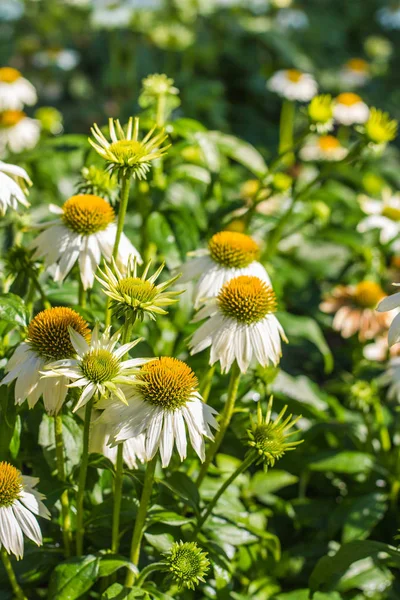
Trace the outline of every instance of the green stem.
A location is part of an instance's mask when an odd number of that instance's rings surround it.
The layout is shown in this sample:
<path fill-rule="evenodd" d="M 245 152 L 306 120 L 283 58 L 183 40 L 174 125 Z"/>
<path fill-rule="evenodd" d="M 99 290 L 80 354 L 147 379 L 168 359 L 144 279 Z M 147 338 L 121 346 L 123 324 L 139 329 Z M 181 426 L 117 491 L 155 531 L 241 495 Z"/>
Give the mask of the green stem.
<path fill-rule="evenodd" d="M 385 452 L 389 452 L 391 449 L 391 442 L 390 435 L 387 428 L 385 424 L 384 417 L 381 404 L 378 397 L 374 403 L 374 408 L 376 417 L 376 421 L 378 425 L 379 429 L 380 436 L 382 448 Z"/>
<path fill-rule="evenodd" d="M 124 225 L 129 199 L 131 177 L 129 174 L 122 176 L 121 180 L 120 203 L 118 217 L 117 229 L 112 256 L 117 261 L 120 240 L 123 232 Z M 111 323 L 111 300 L 109 297 L 106 304 L 105 325 L 107 328 Z"/>
<path fill-rule="evenodd" d="M 286 152 L 293 147 L 294 120 L 295 116 L 295 103 L 289 100 L 284 100 L 282 106 L 280 118 L 279 141 L 279 155 L 282 155 L 281 162 L 290 167 L 295 162 L 295 157 L 293 152 Z"/>
<path fill-rule="evenodd" d="M 151 573 L 159 571 L 163 568 L 165 569 L 166 562 L 159 562 L 153 563 L 145 567 L 140 573 L 135 583 L 135 588 L 140 587 L 142 586 L 145 580 Z"/>
<path fill-rule="evenodd" d="M 144 531 L 144 527 L 147 513 L 148 505 L 150 501 L 151 497 L 157 460 L 157 456 L 155 456 L 147 465 L 142 493 L 138 511 L 135 522 L 132 538 L 130 556 L 130 560 L 136 567 L 139 562 L 141 543 Z M 125 584 L 128 587 L 132 587 L 135 579 L 135 575 L 132 571 L 128 571 Z"/>
<path fill-rule="evenodd" d="M 65 558 L 69 558 L 71 555 L 71 522 L 69 500 L 68 490 L 65 488 L 60 497 L 61 506 L 62 528 Z M 62 433 L 62 417 L 60 413 L 54 416 L 54 425 L 57 469 L 58 478 L 64 485 L 66 481 L 64 449 Z"/>
<path fill-rule="evenodd" d="M 86 405 L 84 422 L 83 441 L 83 449 L 79 473 L 78 488 L 76 507 L 77 512 L 76 517 L 77 528 L 76 535 L 76 552 L 79 557 L 83 552 L 84 530 L 84 514 L 83 507 L 87 473 L 89 454 L 90 423 L 93 404 L 93 397 Z"/>
<path fill-rule="evenodd" d="M 34 285 L 40 296 L 45 309 L 47 309 L 51 308 L 51 305 L 47 298 L 41 285 L 36 274 L 32 271 L 31 270 L 30 276 L 31 280 Z"/>
<path fill-rule="evenodd" d="M 390 495 L 390 502 L 392 510 L 397 513 L 397 508 L 398 500 L 400 489 L 400 481 L 396 480 L 392 483 Z"/>
<path fill-rule="evenodd" d="M 156 120 L 156 126 L 160 128 L 164 127 L 165 123 L 166 98 L 165 94 L 159 94 L 157 99 Z M 164 186 L 163 158 L 161 156 L 154 164 L 153 170 L 154 176 L 154 183 L 157 187 L 162 189 Z"/>
<path fill-rule="evenodd" d="M 3 564 L 10 582 L 12 589 L 17 600 L 28 600 L 24 593 L 17 581 L 15 573 L 10 560 L 9 556 L 3 546 L 0 551 Z"/>
<path fill-rule="evenodd" d="M 194 538 L 198 534 L 205 522 L 207 521 L 219 499 L 225 491 L 238 476 L 253 464 L 257 456 L 254 452 L 250 452 L 243 462 L 239 466 L 225 481 L 220 487 L 208 505 L 205 511 L 202 516 L 199 520 L 196 529 L 194 533 Z"/>
<path fill-rule="evenodd" d="M 201 383 L 200 388 L 200 393 L 203 399 L 203 403 L 207 403 L 211 389 L 215 372 L 215 364 L 211 366 L 210 366 L 206 374 Z"/>
<path fill-rule="evenodd" d="M 166 102 L 166 98 L 165 94 L 159 94 L 158 97 L 157 102 L 156 123 L 157 127 L 161 128 L 164 127 L 165 123 L 165 114 Z"/>
<path fill-rule="evenodd" d="M 78 297 L 78 303 L 81 308 L 85 308 L 86 306 L 86 292 L 83 286 L 83 283 L 80 276 L 80 273 L 78 273 L 78 282 L 79 286 Z"/>
<path fill-rule="evenodd" d="M 208 449 L 205 460 L 201 467 L 196 483 L 199 488 L 222 442 L 232 417 L 238 390 L 241 375 L 240 370 L 236 362 L 235 362 L 232 367 L 228 391 L 228 396 L 221 418 L 218 431 L 213 442 Z"/>

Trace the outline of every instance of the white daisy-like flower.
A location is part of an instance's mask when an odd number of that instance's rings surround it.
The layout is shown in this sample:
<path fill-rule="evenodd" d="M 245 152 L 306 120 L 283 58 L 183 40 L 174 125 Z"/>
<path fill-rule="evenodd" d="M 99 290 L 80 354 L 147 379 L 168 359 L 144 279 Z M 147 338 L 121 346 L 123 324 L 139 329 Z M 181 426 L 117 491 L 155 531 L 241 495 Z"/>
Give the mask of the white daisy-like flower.
<path fill-rule="evenodd" d="M 387 30 L 396 30 L 400 29 L 400 4 L 393 6 L 388 6 L 380 8 L 377 12 L 377 19 L 380 24 Z"/>
<path fill-rule="evenodd" d="M 72 328 L 69 329 L 71 341 L 76 353 L 76 358 L 61 359 L 48 365 L 42 374 L 45 378 L 64 377 L 73 382 L 67 385 L 71 388 L 77 387 L 82 389 L 81 395 L 73 411 L 75 412 L 84 405 L 95 395 L 108 397 L 110 393 L 114 394 L 121 402 L 127 402 L 121 386 L 130 384 L 132 375 L 138 371 L 138 367 L 146 363 L 148 359 L 139 358 L 122 360 L 126 353 L 140 342 L 140 338 L 131 342 L 124 344 L 117 349 L 115 347 L 120 337 L 119 331 L 110 338 L 110 327 L 100 336 L 97 324 L 92 333 L 90 343 L 80 334 Z"/>
<path fill-rule="evenodd" d="M 20 406 L 26 399 L 30 408 L 34 407 L 42 395 L 46 412 L 53 415 L 58 413 L 64 403 L 68 390 L 67 386 L 68 381 L 65 377 L 44 380 L 41 376 L 41 372 L 49 363 L 74 356 L 75 351 L 70 339 L 69 328 L 73 328 L 88 340 L 90 336 L 90 331 L 86 322 L 78 313 L 68 307 L 55 307 L 40 312 L 33 318 L 29 325 L 26 340 L 19 345 L 10 359 L 6 367 L 7 374 L 1 382 L 1 385 L 10 383 L 15 380 L 15 403 Z"/>
<path fill-rule="evenodd" d="M 362 233 L 374 229 L 380 229 L 380 240 L 381 244 L 387 244 L 398 237 L 400 232 L 400 193 L 393 194 L 389 188 L 385 188 L 382 193 L 382 200 L 377 200 L 369 198 L 368 196 L 362 195 L 359 200 L 362 209 L 368 216 L 357 225 L 357 230 Z"/>
<path fill-rule="evenodd" d="M 210 347 L 210 364 L 220 361 L 222 372 L 228 372 L 236 359 L 242 373 L 246 372 L 253 359 L 263 366 L 277 365 L 281 357 L 281 339 L 287 341 L 283 328 L 274 314 L 277 304 L 275 295 L 271 287 L 256 276 L 239 276 L 224 285 L 217 297 L 199 311 L 194 320 L 197 321 L 208 318 L 193 335 L 189 344 L 192 355 Z"/>
<path fill-rule="evenodd" d="M 94 409 L 91 414 L 91 418 L 89 442 L 89 453 L 97 453 L 101 454 L 110 460 L 115 466 L 117 457 L 118 446 L 110 446 L 110 426 L 106 423 L 100 420 L 101 415 L 101 411 Z M 134 438 L 130 438 L 123 443 L 123 459 L 129 469 L 136 469 L 138 460 L 142 463 L 146 461 L 145 446 L 145 435 L 142 434 Z"/>
<path fill-rule="evenodd" d="M 344 159 L 348 153 L 348 149 L 343 146 L 336 136 L 328 135 L 322 135 L 320 136 L 311 136 L 301 149 L 299 155 L 302 160 L 309 161 L 339 161 Z"/>
<path fill-rule="evenodd" d="M 346 92 L 338 95 L 335 100 L 333 111 L 335 120 L 340 124 L 348 126 L 355 124 L 361 124 L 367 122 L 369 115 L 369 108 L 362 100 L 360 96 L 354 93 Z"/>
<path fill-rule="evenodd" d="M 268 89 L 289 100 L 295 101 L 308 102 L 317 94 L 318 88 L 317 84 L 313 76 L 296 69 L 288 69 L 286 70 L 281 70 L 274 73 L 267 83 Z"/>
<path fill-rule="evenodd" d="M 258 261 L 260 254 L 259 245 L 249 236 L 241 233 L 228 231 L 222 231 L 213 235 L 208 244 L 208 248 L 188 253 L 193 258 L 179 268 L 182 273 L 180 284 L 193 280 L 198 280 L 194 290 L 194 305 L 197 310 L 207 299 L 217 296 L 224 284 L 230 280 L 241 275 L 253 275 L 258 277 L 269 285 L 271 285 L 270 279 L 264 267 Z"/>
<path fill-rule="evenodd" d="M 24 535 L 38 546 L 42 545 L 42 536 L 36 515 L 49 519 L 50 513 L 43 503 L 44 496 L 35 489 L 39 479 L 34 477 L 25 476 L 14 466 L 6 462 L 0 462 L 0 548 L 4 547 L 8 554 L 14 554 L 19 560 L 24 556 Z"/>
<path fill-rule="evenodd" d="M 117 229 L 114 210 L 108 202 L 98 196 L 92 195 L 79 194 L 68 199 L 61 208 L 50 204 L 50 210 L 59 215 L 59 219 L 43 224 L 45 230 L 32 242 L 31 247 L 36 249 L 33 259 L 44 258 L 45 268 L 55 266 L 54 278 L 55 282 L 62 282 L 68 274 L 76 262 L 79 261 L 80 274 L 84 289 L 88 289 L 93 286 L 95 273 L 103 256 L 106 261 L 111 260 Z M 120 269 L 124 269 L 130 255 L 135 256 L 137 261 L 141 264 L 141 257 L 126 236 L 122 233 L 119 245 L 116 263 Z"/>
<path fill-rule="evenodd" d="M 9 206 L 15 210 L 17 210 L 19 203 L 28 208 L 30 205 L 26 198 L 28 191 L 28 187 L 32 185 L 32 183 L 26 171 L 21 167 L 0 161 L 0 215 L 4 216 Z"/>
<path fill-rule="evenodd" d="M 97 0 L 91 15 L 91 24 L 94 28 L 103 29 L 111 29 L 126 28 L 128 27 L 133 16 L 133 8 L 130 2 L 115 2 L 115 0 Z"/>
<path fill-rule="evenodd" d="M 11 67 L 2 67 L 0 70 L 0 111 L 11 110 L 21 110 L 24 105 L 34 105 L 37 101 L 37 96 L 35 88 L 28 80 L 24 78 L 18 70 Z"/>
<path fill-rule="evenodd" d="M 378 304 L 377 311 L 382 312 L 389 312 L 394 310 L 399 311 L 400 305 L 400 292 L 398 292 L 385 298 Z M 389 348 L 400 341 L 400 312 L 398 312 L 392 321 L 389 328 L 388 337 Z M 393 285 L 400 286 L 400 283 L 393 283 Z"/>
<path fill-rule="evenodd" d="M 364 86 L 370 80 L 370 68 L 368 63 L 364 59 L 358 58 L 352 58 L 344 64 L 339 73 L 339 78 L 343 87 L 351 89 Z"/>
<path fill-rule="evenodd" d="M 104 411 L 101 419 L 109 425 L 113 444 L 118 443 L 145 434 L 145 455 L 147 461 L 151 460 L 159 448 L 163 467 L 168 467 L 175 443 L 180 459 L 184 460 L 187 454 L 187 429 L 192 447 L 203 462 L 205 458 L 205 448 L 204 437 L 213 440 L 212 427 L 217 430 L 218 426 L 214 416 L 217 412 L 211 407 L 203 403 L 201 396 L 197 390 L 198 381 L 190 367 L 180 360 L 169 357 L 161 357 L 148 362 L 135 377 L 135 383 L 124 390 L 128 404 L 124 405 L 120 402 L 104 402 Z M 101 401 L 98 407 L 102 407 Z"/>
<path fill-rule="evenodd" d="M 3 153 L 10 151 L 14 153 L 18 153 L 33 148 L 37 144 L 40 138 L 40 125 L 39 121 L 28 117 L 23 111 L 10 109 L 0 112 L 0 152 Z"/>

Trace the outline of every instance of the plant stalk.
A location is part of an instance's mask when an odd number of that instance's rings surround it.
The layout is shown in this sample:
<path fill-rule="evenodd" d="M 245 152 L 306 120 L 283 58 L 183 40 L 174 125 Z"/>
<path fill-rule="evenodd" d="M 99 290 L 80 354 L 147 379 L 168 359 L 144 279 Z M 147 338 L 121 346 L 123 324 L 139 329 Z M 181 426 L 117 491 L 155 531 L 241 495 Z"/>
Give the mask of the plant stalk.
<path fill-rule="evenodd" d="M 54 415 L 54 428 L 56 453 L 57 473 L 59 481 L 64 484 L 66 483 L 65 462 L 65 458 L 62 431 L 63 427 L 61 414 Z M 60 498 L 61 506 L 62 528 L 65 558 L 69 558 L 71 555 L 71 543 L 72 539 L 71 530 L 71 521 L 68 490 L 64 489 Z"/>

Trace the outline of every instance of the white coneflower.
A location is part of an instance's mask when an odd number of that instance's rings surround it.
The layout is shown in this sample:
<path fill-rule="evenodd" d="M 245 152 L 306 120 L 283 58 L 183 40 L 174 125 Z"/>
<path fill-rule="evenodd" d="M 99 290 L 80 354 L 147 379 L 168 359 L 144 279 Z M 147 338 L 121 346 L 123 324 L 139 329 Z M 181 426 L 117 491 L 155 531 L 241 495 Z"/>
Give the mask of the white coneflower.
<path fill-rule="evenodd" d="M 375 200 L 363 195 L 360 198 L 360 204 L 362 209 L 368 216 L 359 223 L 357 227 L 358 231 L 362 233 L 371 230 L 376 229 L 380 230 L 380 240 L 381 244 L 386 244 L 399 237 L 400 231 L 400 193 L 393 194 L 389 188 L 385 188 L 382 193 L 382 200 Z"/>
<path fill-rule="evenodd" d="M 0 548 L 4 547 L 8 554 L 13 554 L 20 560 L 24 555 L 24 534 L 38 546 L 42 545 L 42 535 L 35 514 L 48 519 L 51 515 L 41 500 L 45 498 L 35 488 L 39 480 L 36 478 L 22 475 L 17 468 L 6 462 L 0 462 Z"/>
<path fill-rule="evenodd" d="M 329 135 L 322 135 L 320 136 L 310 137 L 309 139 L 301 149 L 299 154 L 302 159 L 306 161 L 338 161 L 342 160 L 347 156 L 348 152 L 347 148 L 345 148 L 335 136 Z"/>
<path fill-rule="evenodd" d="M 198 312 L 194 321 L 209 318 L 193 335 L 190 342 L 191 353 L 194 354 L 210 347 L 210 364 L 220 361 L 222 371 L 227 373 L 236 359 L 241 372 L 246 372 L 253 358 L 263 366 L 279 364 L 281 354 L 281 339 L 287 341 L 283 328 L 273 313 L 276 311 L 276 297 L 271 287 L 256 276 L 240 276 L 231 280 L 224 285 L 216 298 Z"/>
<path fill-rule="evenodd" d="M 317 84 L 313 76 L 296 69 L 289 69 L 285 70 L 281 70 L 274 73 L 267 83 L 268 89 L 276 93 L 286 99 L 294 101 L 309 102 L 317 93 L 318 89 Z"/>
<path fill-rule="evenodd" d="M 22 109 L 24 105 L 34 105 L 37 101 L 37 96 L 35 88 L 27 79 L 25 79 L 17 69 L 10 67 L 2 67 L 0 70 L 0 111 L 9 110 L 18 110 Z"/>
<path fill-rule="evenodd" d="M 89 453 L 97 453 L 101 454 L 110 460 L 115 466 L 117 458 L 117 446 L 110 447 L 110 428 L 108 424 L 100 420 L 101 415 L 101 411 L 93 409 L 91 414 L 91 418 L 89 442 Z M 135 438 L 131 438 L 123 442 L 123 460 L 130 469 L 136 469 L 138 460 L 143 463 L 146 459 L 145 450 L 145 436 L 142 434 Z"/>
<path fill-rule="evenodd" d="M 0 215 L 3 217 L 6 212 L 8 207 L 12 207 L 15 211 L 18 207 L 18 203 L 19 203 L 26 207 L 29 207 L 29 203 L 26 198 L 28 188 L 32 183 L 26 171 L 20 167 L 0 161 Z"/>
<path fill-rule="evenodd" d="M 43 379 L 40 373 L 48 363 L 72 357 L 75 353 L 70 338 L 69 329 L 71 327 L 86 339 L 90 339 L 90 331 L 86 322 L 78 313 L 68 307 L 54 307 L 38 313 L 29 324 L 26 341 L 18 346 L 6 367 L 7 374 L 0 384 L 8 384 L 15 380 L 15 401 L 18 405 L 27 400 L 29 407 L 33 408 L 42 394 L 46 411 L 50 414 L 57 414 L 63 405 L 68 391 L 67 386 L 68 380 L 64 378 L 49 380 Z"/>
<path fill-rule="evenodd" d="M 5 110 L 0 113 L 0 152 L 10 151 L 16 153 L 33 148 L 39 140 L 40 136 L 40 124 L 37 120 L 29 118 L 23 111 L 17 110 Z"/>
<path fill-rule="evenodd" d="M 124 390 L 128 405 L 118 402 L 98 404 L 105 409 L 101 419 L 109 425 L 112 439 L 117 443 L 145 434 L 145 452 L 147 461 L 151 460 L 159 448 L 163 467 L 168 466 L 175 443 L 181 460 L 183 461 L 187 453 L 186 427 L 188 432 L 191 444 L 202 461 L 205 459 L 205 450 L 204 437 L 213 439 L 211 428 L 218 428 L 215 418 L 216 411 L 211 407 L 203 403 L 201 396 L 197 390 L 198 381 L 190 367 L 178 359 L 167 357 L 161 357 L 148 362 L 135 377 L 135 383 Z"/>
<path fill-rule="evenodd" d="M 400 4 L 395 4 L 392 6 L 388 5 L 381 8 L 377 11 L 377 19 L 380 24 L 387 30 L 400 30 Z"/>
<path fill-rule="evenodd" d="M 379 385 L 384 386 L 388 386 L 387 395 L 388 400 L 393 400 L 400 403 L 400 356 L 397 356 L 390 358 L 387 364 L 385 372 L 377 379 Z"/>
<path fill-rule="evenodd" d="M 390 325 L 388 335 L 388 343 L 390 347 L 400 341 L 400 312 L 391 320 L 388 315 L 380 315 L 383 317 L 388 317 Z M 377 308 L 378 311 L 384 313 L 393 311 L 400 308 L 400 291 L 381 300 Z M 394 283 L 395 286 L 400 286 L 400 283 Z"/>
<path fill-rule="evenodd" d="M 359 95 L 350 92 L 346 92 L 338 95 L 335 100 L 333 111 L 335 120 L 340 124 L 347 126 L 355 124 L 363 124 L 368 120 L 369 114 L 369 108 Z"/>
<path fill-rule="evenodd" d="M 258 261 L 260 254 L 260 247 L 250 236 L 237 232 L 223 231 L 213 235 L 208 244 L 208 248 L 192 252 L 188 255 L 193 258 L 181 267 L 182 275 L 180 283 L 198 279 L 194 292 L 194 305 L 196 309 L 207 299 L 217 296 L 224 284 L 230 280 L 241 275 L 255 275 L 270 285 L 270 279 L 264 267 Z"/>
<path fill-rule="evenodd" d="M 80 274 L 84 289 L 92 288 L 96 271 L 103 255 L 105 261 L 110 261 L 112 254 L 117 230 L 114 211 L 110 204 L 98 196 L 79 194 L 68 199 L 61 208 L 51 204 L 50 210 L 60 216 L 57 220 L 42 224 L 45 229 L 32 243 L 31 247 L 36 249 L 34 258 L 44 258 L 46 268 L 55 266 L 54 280 L 61 283 L 78 260 L 79 262 Z M 141 263 L 140 255 L 130 242 L 126 236 L 122 233 L 118 250 L 117 263 L 122 269 L 131 254 Z"/>
<path fill-rule="evenodd" d="M 339 73 L 339 76 L 342 86 L 349 89 L 363 86 L 370 80 L 370 66 L 364 59 L 358 58 L 352 58 L 344 64 Z"/>
<path fill-rule="evenodd" d="M 45 378 L 64 377 L 72 382 L 67 387 L 77 387 L 82 389 L 81 395 L 75 407 L 74 412 L 86 404 L 94 395 L 103 396 L 113 394 L 123 402 L 126 402 L 125 396 L 122 390 L 121 385 L 131 383 L 131 375 L 138 371 L 138 367 L 149 361 L 141 358 L 122 360 L 126 353 L 141 341 L 140 338 L 132 342 L 127 343 L 115 350 L 115 347 L 120 337 L 119 331 L 111 337 L 109 328 L 100 336 L 97 324 L 92 333 L 90 344 L 85 338 L 72 328 L 69 330 L 72 344 L 76 353 L 76 358 L 69 358 L 60 360 L 47 365 L 45 370 L 42 374 Z"/>
<path fill-rule="evenodd" d="M 99 29 L 116 29 L 129 27 L 129 25 L 134 13 L 134 9 L 131 2 L 115 2 L 115 0 L 97 0 L 97 2 L 93 4 L 93 10 L 90 18 L 92 27 Z"/>

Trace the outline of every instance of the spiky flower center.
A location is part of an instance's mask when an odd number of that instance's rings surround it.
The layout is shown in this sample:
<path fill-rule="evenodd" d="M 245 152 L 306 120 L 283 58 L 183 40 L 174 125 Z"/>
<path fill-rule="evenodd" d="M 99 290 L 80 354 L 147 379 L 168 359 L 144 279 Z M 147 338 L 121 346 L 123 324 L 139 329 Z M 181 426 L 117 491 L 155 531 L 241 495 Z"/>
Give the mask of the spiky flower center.
<path fill-rule="evenodd" d="M 10 128 L 16 125 L 26 117 L 26 113 L 22 111 L 18 110 L 6 110 L 0 113 L 0 127 L 5 128 Z"/>
<path fill-rule="evenodd" d="M 369 118 L 365 126 L 365 130 L 366 134 L 371 141 L 378 144 L 389 142 L 395 138 L 397 133 L 398 124 L 396 120 L 391 120 L 388 114 L 374 108 L 372 107 Z"/>
<path fill-rule="evenodd" d="M 174 580 L 182 587 L 186 587 L 193 590 L 200 581 L 204 581 L 204 576 L 207 574 L 210 564 L 205 552 L 200 549 L 195 542 L 182 542 L 173 544 L 167 557 L 167 561 L 169 568 Z"/>
<path fill-rule="evenodd" d="M 142 142 L 133 140 L 120 140 L 109 145 L 108 151 L 115 157 L 115 162 L 124 165 L 134 166 L 140 163 L 148 153 L 146 146 Z"/>
<path fill-rule="evenodd" d="M 357 284 L 355 290 L 354 295 L 354 299 L 357 305 L 363 308 L 375 308 L 379 301 L 385 296 L 385 292 L 378 283 L 371 281 L 364 281 Z"/>
<path fill-rule="evenodd" d="M 241 276 L 228 281 L 222 288 L 217 298 L 219 306 L 223 314 L 240 322 L 240 323 L 251 324 L 260 321 L 267 315 L 276 311 L 277 303 L 275 294 L 271 287 L 257 277 L 253 276 Z"/>
<path fill-rule="evenodd" d="M 262 454 L 275 460 L 281 458 L 285 451 L 285 435 L 283 430 L 274 426 L 276 425 L 272 422 L 267 424 L 258 425 L 253 432 L 253 442 L 252 444 L 259 454 Z"/>
<path fill-rule="evenodd" d="M 286 75 L 289 81 L 294 83 L 298 83 L 302 77 L 303 73 L 300 71 L 296 69 L 290 69 L 286 71 Z"/>
<path fill-rule="evenodd" d="M 88 194 L 79 194 L 71 197 L 64 203 L 63 208 L 62 220 L 67 227 L 75 232 L 86 236 L 96 233 L 105 229 L 114 221 L 115 215 L 113 208 L 103 199 L 97 196 Z"/>
<path fill-rule="evenodd" d="M 81 369 L 84 376 L 90 381 L 94 383 L 102 383 L 106 381 L 112 381 L 113 378 L 117 376 L 119 372 L 120 362 L 118 358 L 111 352 L 105 349 L 95 349 L 84 355 L 81 364 Z"/>
<path fill-rule="evenodd" d="M 0 508 L 11 506 L 20 497 L 23 487 L 22 477 L 20 471 L 10 464 L 6 462 L 0 462 Z"/>
<path fill-rule="evenodd" d="M 160 407 L 166 410 L 174 410 L 185 405 L 198 384 L 197 378 L 190 367 L 185 363 L 177 359 L 169 357 L 161 357 L 150 362 L 143 366 L 138 376 L 138 380 L 144 384 L 140 389 L 144 399 L 152 404 Z"/>
<path fill-rule="evenodd" d="M 327 136 L 321 136 L 318 141 L 319 146 L 322 151 L 325 152 L 330 152 L 340 148 L 341 145 L 339 141 L 336 137 L 329 135 L 325 135 Z"/>
<path fill-rule="evenodd" d="M 246 267 L 259 258 L 260 251 L 257 243 L 250 237 L 239 232 L 223 231 L 213 235 L 209 242 L 208 247 L 212 259 L 223 266 L 231 268 L 242 268 Z"/>
<path fill-rule="evenodd" d="M 385 205 L 382 210 L 382 215 L 392 220 L 397 222 L 400 221 L 400 208 L 388 205 Z"/>
<path fill-rule="evenodd" d="M 130 303 L 143 304 L 150 302 L 157 296 L 157 289 L 155 285 L 149 281 L 136 277 L 128 277 L 123 279 L 118 282 L 117 291 L 123 295 L 128 296 Z"/>
<path fill-rule="evenodd" d="M 347 68 L 356 72 L 363 73 L 368 73 L 369 69 L 369 65 L 368 64 L 365 60 L 358 58 L 354 58 L 349 60 L 346 64 Z"/>
<path fill-rule="evenodd" d="M 338 104 L 341 104 L 347 106 L 352 106 L 358 103 L 362 102 L 362 100 L 360 96 L 354 93 L 350 92 L 345 92 L 347 93 L 342 93 L 337 96 L 336 100 Z"/>
<path fill-rule="evenodd" d="M 0 69 L 0 82 L 9 83 L 13 83 L 23 76 L 21 74 L 17 69 L 10 67 L 3 67 L 1 68 Z"/>
<path fill-rule="evenodd" d="M 71 357 L 76 353 L 72 345 L 68 328 L 71 327 L 81 335 L 88 341 L 90 340 L 90 331 L 87 323 L 78 313 L 71 309 L 66 307 L 55 307 L 43 311 L 37 314 L 28 326 L 28 332 L 27 341 L 34 351 L 43 358 L 53 360 L 59 360 Z"/>
<path fill-rule="evenodd" d="M 310 117 L 314 122 L 319 123 L 326 123 L 332 119 L 333 113 L 332 103 L 332 99 L 330 95 L 320 95 L 313 98 L 310 103 L 308 110 Z"/>

